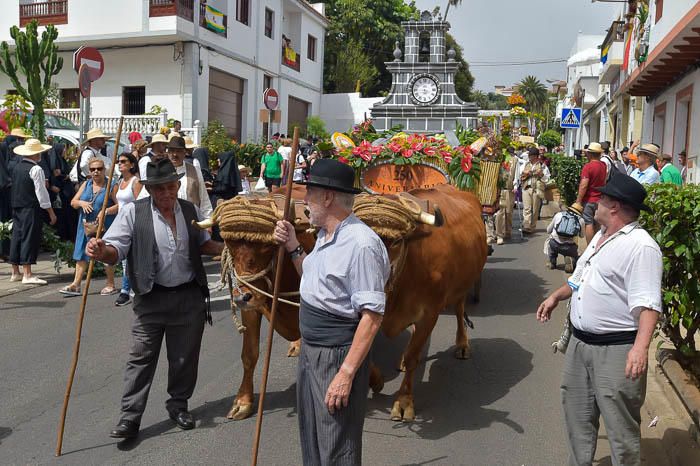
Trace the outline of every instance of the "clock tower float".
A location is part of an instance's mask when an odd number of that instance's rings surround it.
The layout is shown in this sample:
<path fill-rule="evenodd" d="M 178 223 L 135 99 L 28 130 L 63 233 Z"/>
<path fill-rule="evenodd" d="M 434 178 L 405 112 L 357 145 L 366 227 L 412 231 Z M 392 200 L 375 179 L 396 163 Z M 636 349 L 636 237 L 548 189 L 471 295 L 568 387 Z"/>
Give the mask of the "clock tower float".
<path fill-rule="evenodd" d="M 445 52 L 445 33 L 450 27 L 449 23 L 442 20 L 441 16 L 433 17 L 430 12 L 424 11 L 418 21 L 407 21 L 401 23 L 405 31 L 404 61 L 397 41 L 394 53 L 394 61 L 386 63 L 387 68 L 392 74 L 392 87 L 388 96 L 381 103 L 375 104 L 371 111 L 374 126 L 379 132 L 400 124 L 406 133 L 440 133 L 456 129 L 457 123 L 466 128 L 475 127 L 477 120 L 478 105 L 464 102 L 455 93 L 454 78 L 460 64 L 454 60 L 455 52 L 451 49 Z"/>

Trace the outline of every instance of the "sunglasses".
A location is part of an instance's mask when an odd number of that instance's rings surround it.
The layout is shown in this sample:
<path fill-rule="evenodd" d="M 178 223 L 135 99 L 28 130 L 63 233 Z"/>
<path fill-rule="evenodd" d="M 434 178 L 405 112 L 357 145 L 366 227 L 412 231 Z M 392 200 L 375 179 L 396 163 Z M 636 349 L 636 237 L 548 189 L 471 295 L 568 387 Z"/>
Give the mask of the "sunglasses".
<path fill-rule="evenodd" d="M 96 172 L 100 172 L 104 170 L 104 167 L 92 167 L 88 170 L 91 172 L 96 171 Z"/>
<path fill-rule="evenodd" d="M 120 159 L 119 161 L 118 159 L 118 164 L 126 164 L 131 162 L 127 159 Z"/>

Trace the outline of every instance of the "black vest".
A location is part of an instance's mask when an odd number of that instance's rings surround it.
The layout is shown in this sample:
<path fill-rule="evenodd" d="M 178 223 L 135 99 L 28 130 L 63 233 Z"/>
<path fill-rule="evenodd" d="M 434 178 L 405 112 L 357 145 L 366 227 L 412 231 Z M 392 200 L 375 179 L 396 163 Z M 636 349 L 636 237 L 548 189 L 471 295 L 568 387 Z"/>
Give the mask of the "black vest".
<path fill-rule="evenodd" d="M 34 182 L 30 176 L 29 172 L 36 164 L 28 160 L 23 160 L 14 167 L 12 175 L 13 180 L 12 185 L 12 192 L 11 196 L 13 208 L 35 208 L 39 207 L 39 202 L 36 195 Z"/>
<path fill-rule="evenodd" d="M 153 289 L 158 256 L 158 251 L 155 237 L 151 206 L 151 197 L 135 201 L 135 214 L 134 229 L 130 249 L 127 256 L 128 263 L 127 272 L 131 288 L 139 295 L 145 295 Z M 207 276 L 202 261 L 198 242 L 199 232 L 191 222 L 197 221 L 196 211 L 192 203 L 178 198 L 187 227 L 189 247 L 189 256 L 191 265 L 195 274 L 195 279 L 206 299 L 209 295 Z M 170 286 L 167 284 L 160 284 L 164 286 Z"/>

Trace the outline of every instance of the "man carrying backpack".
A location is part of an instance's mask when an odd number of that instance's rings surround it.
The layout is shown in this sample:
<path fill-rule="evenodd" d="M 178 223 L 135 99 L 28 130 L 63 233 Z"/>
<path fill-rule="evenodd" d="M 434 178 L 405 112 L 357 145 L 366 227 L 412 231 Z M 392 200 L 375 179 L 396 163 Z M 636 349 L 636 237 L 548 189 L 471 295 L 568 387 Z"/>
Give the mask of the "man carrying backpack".
<path fill-rule="evenodd" d="M 547 228 L 549 235 L 545 243 L 544 252 L 548 257 L 548 266 L 551 270 L 556 268 L 559 253 L 565 257 L 565 272 L 572 273 L 576 265 L 578 258 L 578 247 L 574 238 L 584 236 L 583 205 L 575 203 L 564 211 L 556 213 Z"/>

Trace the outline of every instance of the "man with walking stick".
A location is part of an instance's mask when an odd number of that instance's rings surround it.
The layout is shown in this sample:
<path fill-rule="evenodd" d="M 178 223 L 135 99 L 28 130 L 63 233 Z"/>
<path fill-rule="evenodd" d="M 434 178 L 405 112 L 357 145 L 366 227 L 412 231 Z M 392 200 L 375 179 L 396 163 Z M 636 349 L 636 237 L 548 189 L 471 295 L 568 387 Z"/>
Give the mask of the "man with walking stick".
<path fill-rule="evenodd" d="M 132 438 L 137 436 L 156 367 L 162 341 L 165 335 L 169 367 L 167 390 L 171 398 L 165 403 L 169 415 L 179 427 L 186 430 L 194 428 L 195 423 L 187 405 L 196 384 L 200 346 L 205 320 L 211 321 L 209 310 L 209 291 L 201 254 L 220 255 L 223 249 L 222 243 L 212 241 L 207 231 L 200 231 L 191 223 L 201 219 L 197 210 L 190 202 L 177 198 L 180 178 L 170 160 L 163 159 L 147 164 L 147 179 L 142 181 L 151 196 L 126 205 L 120 212 L 103 239 L 91 239 L 86 248 L 88 256 L 112 265 L 127 257 L 129 280 L 135 295 L 133 308 L 135 314 L 132 329 L 133 342 L 126 368 L 121 420 L 110 435 L 115 438 Z"/>
<path fill-rule="evenodd" d="M 369 351 L 382 320 L 386 299 L 384 291 L 390 270 L 388 255 L 385 247 L 378 236 L 352 213 L 354 197 L 358 192 L 354 187 L 354 170 L 350 167 L 332 159 L 320 159 L 312 166 L 308 181 L 299 183 L 308 185 L 305 200 L 309 210 L 311 223 L 321 228 L 314 250 L 307 256 L 296 237 L 294 227 L 287 221 L 278 222 L 274 235 L 276 240 L 284 245 L 301 277 L 301 303 L 299 319 L 302 342 L 297 375 L 297 405 L 303 461 L 303 465 L 360 465 L 362 455 L 362 436 L 369 377 Z"/>

